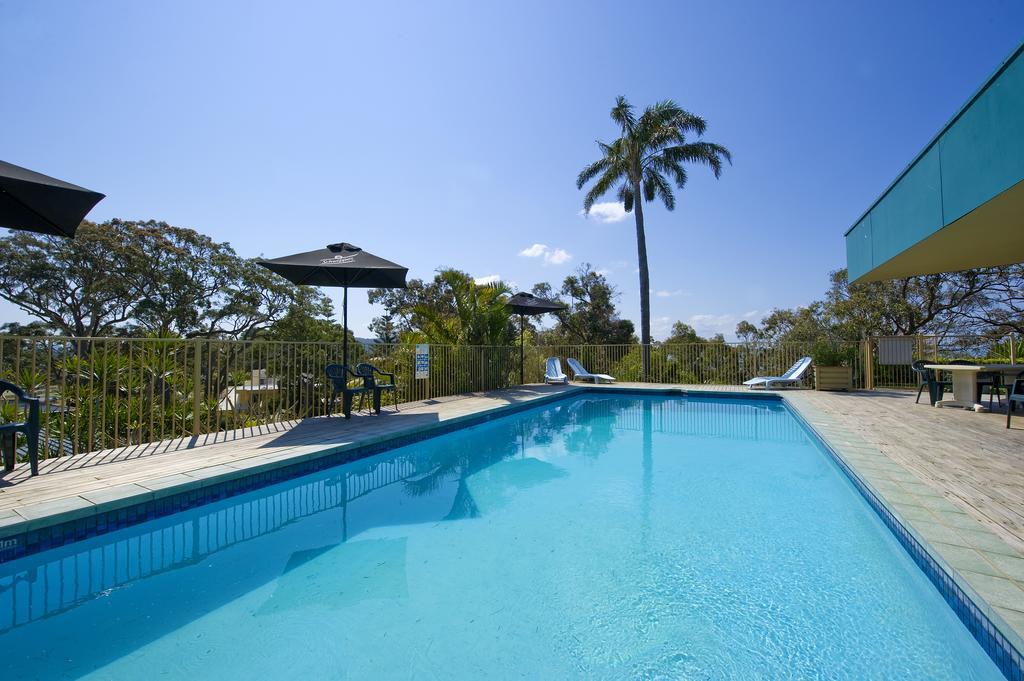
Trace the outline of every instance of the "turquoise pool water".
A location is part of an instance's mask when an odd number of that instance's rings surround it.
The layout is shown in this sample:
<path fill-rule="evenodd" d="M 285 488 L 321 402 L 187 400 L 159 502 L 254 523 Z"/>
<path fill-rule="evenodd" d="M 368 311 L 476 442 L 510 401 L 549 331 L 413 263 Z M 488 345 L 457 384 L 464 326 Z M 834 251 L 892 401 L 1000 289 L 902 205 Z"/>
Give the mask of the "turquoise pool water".
<path fill-rule="evenodd" d="M 723 678 L 974 679 L 1001 678 L 995 666 L 836 465 L 780 402 L 606 394 L 560 401 L 328 470 L 0 566 L 0 667 L 2 679 L 46 678 L 146 679 Z"/>

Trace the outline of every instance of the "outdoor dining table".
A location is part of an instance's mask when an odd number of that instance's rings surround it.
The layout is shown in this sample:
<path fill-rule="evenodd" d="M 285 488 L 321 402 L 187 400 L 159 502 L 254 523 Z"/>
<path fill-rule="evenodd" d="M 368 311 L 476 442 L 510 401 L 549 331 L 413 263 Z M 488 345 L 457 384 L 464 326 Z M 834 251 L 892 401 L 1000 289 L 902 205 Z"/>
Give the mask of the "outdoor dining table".
<path fill-rule="evenodd" d="M 939 371 L 949 371 L 952 377 L 953 399 L 936 401 L 934 406 L 939 407 L 950 406 L 972 409 L 976 412 L 985 412 L 989 410 L 977 401 L 977 381 L 979 372 L 988 372 L 1005 374 L 1018 372 L 1024 370 L 1024 365 L 1014 364 L 926 364 L 923 368 Z"/>

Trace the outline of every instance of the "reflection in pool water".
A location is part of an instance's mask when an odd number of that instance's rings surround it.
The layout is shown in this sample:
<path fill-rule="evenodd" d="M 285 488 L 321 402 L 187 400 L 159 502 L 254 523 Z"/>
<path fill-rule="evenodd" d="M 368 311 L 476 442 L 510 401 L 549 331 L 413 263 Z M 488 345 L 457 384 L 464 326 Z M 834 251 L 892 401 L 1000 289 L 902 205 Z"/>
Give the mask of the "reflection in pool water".
<path fill-rule="evenodd" d="M 710 677 L 997 678 L 994 666 L 844 477 L 784 408 L 776 402 L 596 394 L 554 403 L 363 460 L 0 566 L 0 665 L 6 678 L 373 678 L 519 676 L 530 678 Z"/>

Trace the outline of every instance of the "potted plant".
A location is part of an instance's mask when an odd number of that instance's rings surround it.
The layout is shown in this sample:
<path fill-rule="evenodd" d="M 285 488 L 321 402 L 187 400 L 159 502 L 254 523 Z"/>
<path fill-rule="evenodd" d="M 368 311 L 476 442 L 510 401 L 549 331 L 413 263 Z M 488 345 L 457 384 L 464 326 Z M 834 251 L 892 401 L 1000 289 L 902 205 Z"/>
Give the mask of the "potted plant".
<path fill-rule="evenodd" d="M 853 389 L 853 359 L 856 351 L 855 347 L 839 348 L 829 342 L 821 342 L 816 344 L 812 352 L 812 357 L 814 368 L 816 390 L 844 390 L 848 391 Z"/>

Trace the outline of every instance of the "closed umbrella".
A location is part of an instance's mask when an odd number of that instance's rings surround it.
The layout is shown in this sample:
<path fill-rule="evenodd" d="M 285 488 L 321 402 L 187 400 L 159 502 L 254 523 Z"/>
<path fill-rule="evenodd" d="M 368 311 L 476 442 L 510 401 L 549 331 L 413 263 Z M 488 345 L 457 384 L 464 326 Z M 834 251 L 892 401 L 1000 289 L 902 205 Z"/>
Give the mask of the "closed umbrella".
<path fill-rule="evenodd" d="M 343 287 L 343 324 L 345 331 L 343 341 L 344 364 L 348 366 L 347 311 L 347 288 L 405 288 L 408 268 L 376 256 L 348 243 L 329 244 L 326 248 L 268 260 L 258 260 L 259 264 L 295 283 L 301 285 Z"/>
<path fill-rule="evenodd" d="M 90 210 L 102 199 L 104 195 L 0 160 L 0 227 L 29 231 L 51 235 L 73 237 L 79 225 Z"/>
<path fill-rule="evenodd" d="M 528 315 L 533 316 L 564 310 L 567 306 L 559 302 L 537 297 L 529 293 L 521 292 L 510 297 L 506 304 L 511 311 L 520 315 L 520 328 L 521 332 L 520 345 L 520 383 L 524 384 L 524 316 Z"/>

